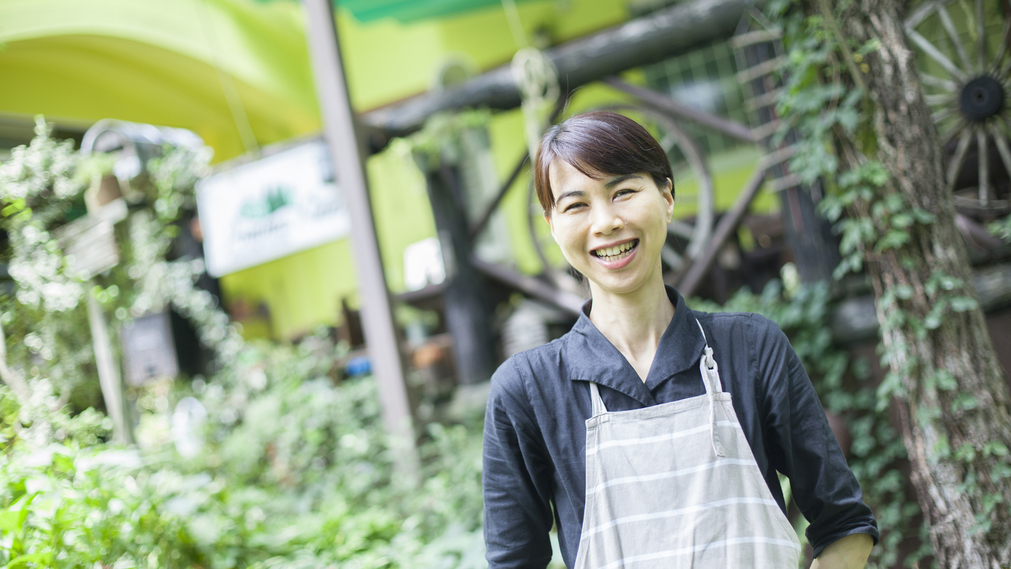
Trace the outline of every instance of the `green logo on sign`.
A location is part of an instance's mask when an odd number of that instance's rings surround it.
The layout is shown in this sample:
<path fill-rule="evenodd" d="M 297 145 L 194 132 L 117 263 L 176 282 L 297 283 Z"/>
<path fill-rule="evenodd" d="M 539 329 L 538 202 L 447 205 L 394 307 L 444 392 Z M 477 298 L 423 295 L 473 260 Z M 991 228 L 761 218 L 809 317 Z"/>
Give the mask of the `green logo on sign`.
<path fill-rule="evenodd" d="M 251 218 L 253 219 L 266 217 L 283 208 L 292 205 L 292 189 L 282 186 L 275 186 L 268 189 L 262 199 L 249 200 L 243 204 L 240 211 L 240 215 L 245 218 Z"/>

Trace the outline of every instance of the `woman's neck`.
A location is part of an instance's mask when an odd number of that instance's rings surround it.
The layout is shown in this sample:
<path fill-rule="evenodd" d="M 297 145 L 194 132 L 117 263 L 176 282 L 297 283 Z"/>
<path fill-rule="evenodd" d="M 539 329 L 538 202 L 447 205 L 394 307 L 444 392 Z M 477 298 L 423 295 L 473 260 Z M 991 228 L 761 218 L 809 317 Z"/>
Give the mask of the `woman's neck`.
<path fill-rule="evenodd" d="M 590 319 L 606 338 L 622 353 L 644 381 L 652 362 L 656 349 L 674 314 L 675 308 L 668 297 L 662 280 L 658 280 L 632 294 L 620 295 L 596 290 L 591 282 L 592 301 Z"/>

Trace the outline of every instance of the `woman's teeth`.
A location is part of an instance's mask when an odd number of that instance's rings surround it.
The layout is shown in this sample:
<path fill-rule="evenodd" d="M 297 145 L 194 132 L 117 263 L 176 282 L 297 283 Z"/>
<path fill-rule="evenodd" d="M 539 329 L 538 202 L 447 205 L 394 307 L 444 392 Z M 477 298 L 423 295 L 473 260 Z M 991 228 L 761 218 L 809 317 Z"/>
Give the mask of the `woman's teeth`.
<path fill-rule="evenodd" d="M 604 248 L 598 249 L 593 251 L 593 254 L 606 261 L 614 261 L 627 257 L 629 253 L 637 244 L 639 240 L 634 240 L 614 247 Z"/>

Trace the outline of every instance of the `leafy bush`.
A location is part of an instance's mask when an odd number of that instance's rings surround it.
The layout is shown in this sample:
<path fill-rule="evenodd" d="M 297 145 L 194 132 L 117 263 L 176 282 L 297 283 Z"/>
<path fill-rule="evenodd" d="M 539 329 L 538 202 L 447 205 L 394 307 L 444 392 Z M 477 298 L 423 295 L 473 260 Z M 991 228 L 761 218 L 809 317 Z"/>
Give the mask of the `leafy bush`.
<path fill-rule="evenodd" d="M 207 409 L 206 442 L 200 454 L 186 460 L 169 445 L 131 451 L 91 442 L 108 437 L 108 420 L 93 411 L 71 418 L 58 411 L 33 412 L 30 421 L 6 389 L 0 389 L 0 408 L 4 409 L 2 432 L 7 439 L 0 461 L 0 561 L 11 567 L 298 567 L 349 566 L 365 568 L 420 567 L 482 567 L 483 545 L 479 531 L 481 510 L 479 425 L 430 426 L 423 447 L 423 487 L 417 490 L 397 482 L 381 425 L 374 381 L 366 378 L 335 385 L 325 374 L 333 365 L 337 350 L 322 337 L 313 337 L 296 347 L 251 344 L 238 356 L 239 363 L 203 384 L 197 380 L 195 394 Z M 63 441 L 32 435 L 31 430 L 64 430 Z"/>

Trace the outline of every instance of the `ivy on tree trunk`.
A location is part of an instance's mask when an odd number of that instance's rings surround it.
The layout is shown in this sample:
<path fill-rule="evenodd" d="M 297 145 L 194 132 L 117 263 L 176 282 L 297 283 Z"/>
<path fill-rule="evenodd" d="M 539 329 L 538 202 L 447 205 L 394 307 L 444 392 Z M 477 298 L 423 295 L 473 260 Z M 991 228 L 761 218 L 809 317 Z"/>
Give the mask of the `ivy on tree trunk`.
<path fill-rule="evenodd" d="M 885 171 L 876 184 L 849 204 L 850 218 L 868 228 L 873 237 L 858 246 L 874 288 L 883 352 L 890 373 L 882 385 L 898 412 L 902 434 L 912 466 L 912 478 L 940 567 L 999 569 L 1011 565 L 1011 470 L 1007 445 L 1011 443 L 1011 396 L 976 297 L 964 241 L 955 224 L 953 198 L 945 186 L 942 164 L 943 152 L 922 91 L 913 56 L 902 27 L 905 3 L 899 0 L 857 0 L 850 3 L 809 2 L 807 12 L 824 18 L 842 47 L 842 65 L 851 75 L 853 89 L 863 89 L 863 114 L 860 127 L 834 129 L 840 171 L 867 172 L 869 164 Z M 863 57 L 846 46 L 871 45 L 877 46 Z"/>

